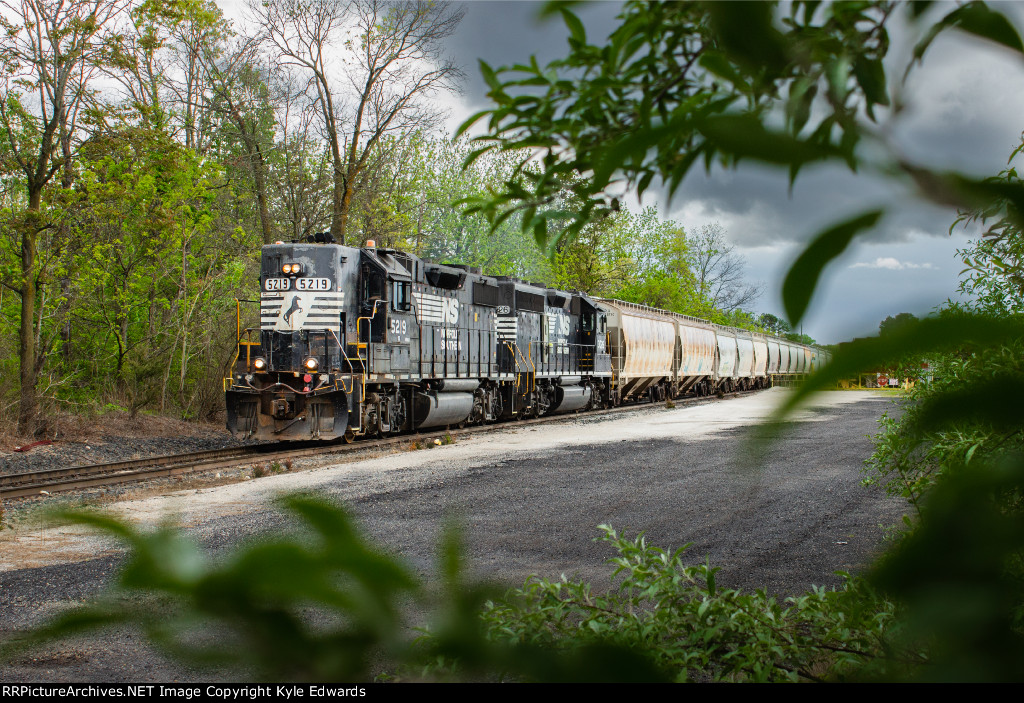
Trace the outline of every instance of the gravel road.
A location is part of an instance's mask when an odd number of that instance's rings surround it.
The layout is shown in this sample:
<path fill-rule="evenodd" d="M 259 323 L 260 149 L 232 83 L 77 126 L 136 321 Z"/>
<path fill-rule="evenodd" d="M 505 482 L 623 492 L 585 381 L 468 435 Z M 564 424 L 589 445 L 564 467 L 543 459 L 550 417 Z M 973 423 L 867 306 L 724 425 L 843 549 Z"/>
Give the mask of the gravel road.
<path fill-rule="evenodd" d="M 601 586 L 610 574 L 607 546 L 593 541 L 600 523 L 631 532 L 644 529 L 651 543 L 668 548 L 692 542 L 692 558 L 721 566 L 720 586 L 763 589 L 783 595 L 801 593 L 812 585 L 838 585 L 837 570 L 855 571 L 868 563 L 882 541 L 885 528 L 898 522 L 904 505 L 860 484 L 860 470 L 881 412 L 891 409 L 890 397 L 849 391 L 824 394 L 755 459 L 740 455 L 745 435 L 778 404 L 786 391 L 776 389 L 754 395 L 671 409 L 659 407 L 623 416 L 581 417 L 535 427 L 515 427 L 427 450 L 410 451 L 209 488 L 115 503 L 109 510 L 144 524 L 175 518 L 212 551 L 228 549 L 239 541 L 289 528 L 287 521 L 273 508 L 275 496 L 292 490 L 315 491 L 345 502 L 374 540 L 404 557 L 419 572 L 429 579 L 439 526 L 446 516 L 456 516 L 465 526 L 469 566 L 477 577 L 517 586 L 532 572 L 552 577 L 577 574 Z M 0 636 L 5 638 L 99 591 L 118 567 L 118 546 L 75 527 L 20 527 L 0 533 Z M 132 681 L 207 680 L 218 677 L 166 662 L 128 631 L 59 645 L 0 667 L 1 681 Z"/>

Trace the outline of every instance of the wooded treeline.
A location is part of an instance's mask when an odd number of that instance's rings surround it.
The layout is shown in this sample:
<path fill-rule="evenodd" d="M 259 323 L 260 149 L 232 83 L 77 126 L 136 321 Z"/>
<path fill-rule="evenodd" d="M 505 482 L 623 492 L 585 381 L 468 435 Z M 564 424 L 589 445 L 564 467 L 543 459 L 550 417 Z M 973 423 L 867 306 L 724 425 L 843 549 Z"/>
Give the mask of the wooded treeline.
<path fill-rule="evenodd" d="M 257 298 L 259 246 L 266 242 L 298 239 L 329 230 L 339 243 L 399 247 L 428 259 L 479 265 L 487 272 L 639 302 L 732 324 L 754 325 L 748 309 L 761 291 L 743 280 L 743 263 L 716 224 L 690 234 L 649 207 L 638 214 L 623 210 L 584 228 L 576 238 L 559 238 L 555 252 L 541 251 L 515 215 L 495 227 L 479 215 L 466 215 L 453 203 L 482 196 L 521 177 L 520 160 L 490 153 L 463 170 L 470 148 L 443 135 L 438 96 L 457 90 L 462 73 L 444 51 L 461 18 L 461 9 L 444 3 L 314 0 L 251 0 L 247 27 L 232 26 L 214 2 L 200 0 L 0 0 L 0 413 L 28 436 L 55 432 L 51 419 L 61 410 L 93 410 L 107 405 L 203 418 L 222 407 L 221 375 L 233 352 L 235 298 Z M 573 208 L 572 190 L 564 191 L 562 207 Z M 255 324 L 254 306 L 243 322 Z"/>

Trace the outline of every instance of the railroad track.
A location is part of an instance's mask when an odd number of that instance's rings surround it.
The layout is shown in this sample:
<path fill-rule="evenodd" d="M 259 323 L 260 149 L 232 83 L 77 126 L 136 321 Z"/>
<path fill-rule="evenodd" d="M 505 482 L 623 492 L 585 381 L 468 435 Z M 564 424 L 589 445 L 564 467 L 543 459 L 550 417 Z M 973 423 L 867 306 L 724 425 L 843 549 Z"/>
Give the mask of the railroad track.
<path fill-rule="evenodd" d="M 362 440 L 348 445 L 341 440 L 275 443 L 161 456 L 142 459 L 0 475 L 0 499 L 17 499 L 75 490 L 175 476 L 196 472 L 236 467 L 255 462 L 266 463 L 310 456 L 371 451 L 422 440 L 427 435 L 438 434 L 445 431 L 439 428 L 436 433 L 398 435 L 389 438 Z M 556 423 L 650 409 L 659 405 L 646 403 L 595 411 L 469 427 L 452 432 L 453 437 L 482 433 L 541 423 Z M 677 406 L 701 404 L 719 400 L 714 397 L 689 397 L 672 401 Z M 757 391 L 731 393 L 726 397 L 738 397 L 751 394 Z"/>

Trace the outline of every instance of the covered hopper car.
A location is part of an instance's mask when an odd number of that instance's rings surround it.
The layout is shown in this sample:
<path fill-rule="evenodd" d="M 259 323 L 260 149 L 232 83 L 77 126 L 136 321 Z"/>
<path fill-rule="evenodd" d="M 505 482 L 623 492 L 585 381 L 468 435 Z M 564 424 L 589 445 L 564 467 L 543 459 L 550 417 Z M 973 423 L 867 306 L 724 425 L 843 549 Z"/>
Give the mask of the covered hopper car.
<path fill-rule="evenodd" d="M 607 407 L 638 399 L 658 400 L 681 395 L 766 387 L 773 377 L 804 373 L 825 359 L 824 351 L 624 301 L 594 299 L 582 293 L 542 287 L 507 277 L 486 276 L 470 266 L 434 264 L 397 250 L 306 242 L 264 245 L 261 258 L 260 327 L 239 331 L 237 352 L 225 381 L 228 429 L 237 436 L 270 440 L 327 439 L 385 435 L 431 427 L 458 426 Z"/>

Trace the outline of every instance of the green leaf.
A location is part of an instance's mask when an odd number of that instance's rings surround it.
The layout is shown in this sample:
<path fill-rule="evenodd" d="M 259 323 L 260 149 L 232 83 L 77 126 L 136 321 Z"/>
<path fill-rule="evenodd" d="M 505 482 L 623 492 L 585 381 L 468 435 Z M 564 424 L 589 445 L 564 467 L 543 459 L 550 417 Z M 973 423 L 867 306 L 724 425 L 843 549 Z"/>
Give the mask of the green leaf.
<path fill-rule="evenodd" d="M 916 19 L 925 13 L 934 4 L 933 0 L 913 0 L 910 4 L 912 16 Z"/>
<path fill-rule="evenodd" d="M 1024 184 L 1017 182 L 1010 182 L 1001 178 L 977 179 L 970 178 L 958 173 L 947 173 L 928 170 L 905 163 L 901 163 L 901 168 L 912 177 L 923 195 L 933 202 L 963 209 L 976 209 L 981 210 L 1003 202 L 1008 206 L 1008 215 L 1019 224 L 1024 224 Z"/>
<path fill-rule="evenodd" d="M 455 142 L 463 134 L 469 129 L 478 121 L 483 117 L 491 113 L 491 110 L 481 110 L 472 115 L 463 122 L 457 129 L 451 141 Z"/>
<path fill-rule="evenodd" d="M 983 2 L 972 2 L 957 9 L 950 13 L 944 21 L 952 20 L 951 24 L 964 31 L 997 43 L 1018 52 L 1024 52 L 1024 46 L 1019 35 L 1013 25 L 1003 14 L 991 10 Z"/>
<path fill-rule="evenodd" d="M 493 91 L 497 92 L 502 90 L 503 86 L 493 69 L 486 62 L 481 59 L 479 62 L 480 71 L 485 81 L 491 89 Z"/>
<path fill-rule="evenodd" d="M 616 170 L 620 169 L 627 160 L 639 161 L 644 157 L 649 149 L 653 147 L 662 139 L 670 135 L 677 133 L 680 128 L 676 121 L 660 126 L 631 132 L 607 148 L 594 169 L 593 183 L 597 189 L 605 187 Z"/>
<path fill-rule="evenodd" d="M 783 300 L 790 323 L 795 326 L 803 317 L 822 271 L 827 264 L 845 251 L 851 241 L 860 231 L 874 226 L 882 215 L 884 210 L 873 210 L 836 225 L 820 233 L 805 249 L 791 267 L 785 278 L 782 291 Z"/>
<path fill-rule="evenodd" d="M 889 105 L 890 103 L 886 87 L 886 77 L 884 68 L 880 59 L 870 59 L 860 55 L 854 63 L 854 74 L 868 101 L 868 109 L 870 114 L 872 104 Z"/>
<path fill-rule="evenodd" d="M 794 135 L 798 134 L 806 124 L 809 118 L 814 99 L 817 94 L 816 76 L 808 76 L 797 79 L 790 88 L 789 98 L 786 104 L 786 113 L 790 123 L 790 129 Z"/>
<path fill-rule="evenodd" d="M 535 240 L 538 247 L 547 254 L 548 244 L 548 239 L 547 218 L 539 217 L 535 219 L 533 226 Z"/>
<path fill-rule="evenodd" d="M 788 62 L 786 46 L 782 36 L 772 24 L 774 4 L 756 0 L 752 1 L 720 2 L 714 1 L 704 3 L 704 7 L 711 18 L 713 28 L 727 54 L 742 62 L 753 72 L 760 72 L 765 69 L 772 73 L 780 73 Z"/>
<path fill-rule="evenodd" d="M 834 158 L 840 155 L 834 147 L 828 147 L 795 138 L 783 132 L 767 130 L 757 116 L 750 114 L 730 114 L 713 116 L 699 119 L 697 125 L 700 131 L 717 149 L 737 158 L 747 157 L 768 163 L 783 165 L 802 165 L 809 162 Z"/>
<path fill-rule="evenodd" d="M 462 163 L 462 167 L 464 170 L 469 168 L 481 155 L 496 148 L 496 145 L 490 145 L 476 149 L 467 154 Z"/>
<path fill-rule="evenodd" d="M 990 10 L 983 2 L 973 2 L 953 10 L 930 28 L 926 35 L 914 48 L 914 58 L 919 61 L 940 33 L 952 26 L 972 34 L 992 41 L 1018 52 L 1024 52 L 1024 46 L 1014 26 L 1000 13 Z"/>
<path fill-rule="evenodd" d="M 745 78 L 737 71 L 735 67 L 722 52 L 708 50 L 703 53 L 699 60 L 699 64 L 706 70 L 715 75 L 725 79 L 741 90 L 745 91 L 749 89 L 749 84 Z"/>
<path fill-rule="evenodd" d="M 572 39 L 582 45 L 586 44 L 586 32 L 583 24 L 575 14 L 565 7 L 561 7 L 559 10 L 566 25 L 570 31 Z"/>

